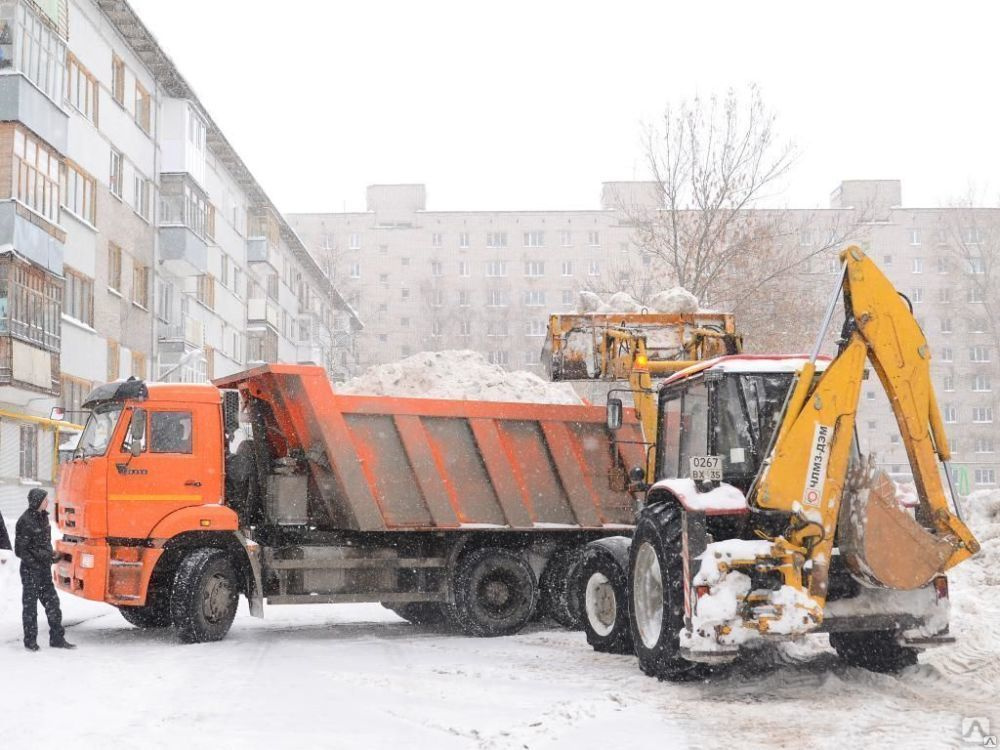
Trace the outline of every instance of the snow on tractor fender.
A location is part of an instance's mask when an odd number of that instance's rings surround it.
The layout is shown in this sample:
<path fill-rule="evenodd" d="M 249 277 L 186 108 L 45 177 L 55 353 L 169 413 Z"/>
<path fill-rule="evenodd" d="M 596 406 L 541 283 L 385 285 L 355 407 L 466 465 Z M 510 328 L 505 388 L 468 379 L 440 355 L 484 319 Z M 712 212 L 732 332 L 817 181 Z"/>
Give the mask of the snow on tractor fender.
<path fill-rule="evenodd" d="M 739 489 L 724 482 L 706 492 L 699 491 L 695 482 L 688 478 L 671 478 L 660 480 L 653 484 L 648 493 L 646 501 L 647 505 L 670 500 L 677 501 L 687 512 L 697 512 L 714 515 L 748 514 L 749 509 L 745 496 Z"/>

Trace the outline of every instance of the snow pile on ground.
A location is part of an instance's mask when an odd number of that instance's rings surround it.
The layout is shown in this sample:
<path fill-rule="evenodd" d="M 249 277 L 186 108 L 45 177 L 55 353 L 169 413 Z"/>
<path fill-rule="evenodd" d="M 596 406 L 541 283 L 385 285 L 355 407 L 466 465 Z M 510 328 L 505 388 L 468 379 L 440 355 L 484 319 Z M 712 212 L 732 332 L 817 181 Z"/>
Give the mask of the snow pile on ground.
<path fill-rule="evenodd" d="M 459 400 L 569 404 L 582 403 L 570 384 L 549 382 L 532 373 L 521 371 L 509 371 L 488 362 L 482 354 L 469 350 L 447 350 L 435 352 L 422 352 L 392 363 L 370 367 L 365 373 L 335 386 L 335 392 L 343 394 L 368 395 L 381 395 Z"/>
<path fill-rule="evenodd" d="M 629 293 L 623 291 L 615 292 L 605 302 L 595 293 L 588 291 L 580 291 L 579 313 L 635 313 L 644 311 L 671 314 L 691 314 L 699 311 L 699 302 L 696 296 L 682 287 L 675 287 L 652 294 L 645 303 L 636 299 Z"/>

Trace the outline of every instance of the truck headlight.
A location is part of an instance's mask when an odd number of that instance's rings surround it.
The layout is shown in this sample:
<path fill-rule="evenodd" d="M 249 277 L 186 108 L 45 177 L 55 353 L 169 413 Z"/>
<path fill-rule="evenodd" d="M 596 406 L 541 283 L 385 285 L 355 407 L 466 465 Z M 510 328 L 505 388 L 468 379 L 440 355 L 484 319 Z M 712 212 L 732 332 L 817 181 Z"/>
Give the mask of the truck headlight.
<path fill-rule="evenodd" d="M 87 553 L 83 553 L 80 557 L 80 567 L 84 569 L 90 569 L 94 568 L 95 560 L 93 554 Z"/>

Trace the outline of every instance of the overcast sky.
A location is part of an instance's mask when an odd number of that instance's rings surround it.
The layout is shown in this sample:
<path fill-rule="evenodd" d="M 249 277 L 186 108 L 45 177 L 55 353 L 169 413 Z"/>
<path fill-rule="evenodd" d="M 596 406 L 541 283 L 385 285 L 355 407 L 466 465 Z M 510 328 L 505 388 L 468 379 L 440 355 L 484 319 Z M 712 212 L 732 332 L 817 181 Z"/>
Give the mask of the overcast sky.
<path fill-rule="evenodd" d="M 786 189 L 774 202 L 802 207 L 824 206 L 840 179 L 901 178 L 904 206 L 948 204 L 974 186 L 994 205 L 1000 188 L 1000 101 L 995 86 L 1000 5 L 984 2 L 680 2 L 435 1 L 205 0 L 130 0 L 279 208 L 284 212 L 363 210 L 365 185 L 382 182 L 424 182 L 430 210 L 597 208 L 602 180 L 645 179 L 640 146 L 641 123 L 655 119 L 667 103 L 757 82 L 778 119 L 779 131 L 799 148 L 799 157 Z"/>

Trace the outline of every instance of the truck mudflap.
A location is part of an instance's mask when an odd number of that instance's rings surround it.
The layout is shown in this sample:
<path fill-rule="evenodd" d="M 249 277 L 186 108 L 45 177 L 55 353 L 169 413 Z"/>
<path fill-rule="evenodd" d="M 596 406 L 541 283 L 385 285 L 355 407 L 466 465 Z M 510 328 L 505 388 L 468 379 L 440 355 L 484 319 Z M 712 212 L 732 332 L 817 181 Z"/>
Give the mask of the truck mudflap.
<path fill-rule="evenodd" d="M 262 549 L 255 541 L 249 539 L 240 531 L 236 531 L 235 534 L 246 554 L 249 565 L 249 579 L 246 594 L 248 601 L 251 616 L 258 618 L 264 618 L 263 598 Z"/>

